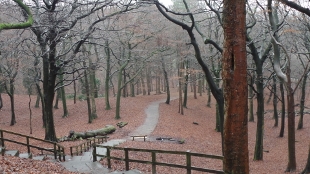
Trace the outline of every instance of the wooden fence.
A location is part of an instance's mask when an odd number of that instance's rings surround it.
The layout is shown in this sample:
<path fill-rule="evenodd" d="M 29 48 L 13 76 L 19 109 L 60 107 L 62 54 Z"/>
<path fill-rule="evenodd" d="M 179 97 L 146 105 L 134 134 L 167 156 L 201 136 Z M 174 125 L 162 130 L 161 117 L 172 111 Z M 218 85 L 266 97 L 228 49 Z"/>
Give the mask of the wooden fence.
<path fill-rule="evenodd" d="M 109 168 L 111 168 L 111 159 L 115 160 L 124 161 L 125 163 L 125 168 L 128 172 L 129 168 L 129 162 L 132 162 L 148 164 L 152 165 L 152 174 L 156 174 L 156 166 L 165 166 L 177 168 L 182 168 L 187 170 L 187 174 L 191 174 L 191 171 L 199 171 L 212 173 L 223 174 L 224 172 L 220 170 L 209 169 L 205 168 L 201 168 L 192 166 L 191 159 L 191 157 L 195 157 L 210 158 L 214 159 L 223 160 L 223 156 L 213 155 L 203 154 L 197 153 L 193 153 L 189 151 L 185 152 L 181 151 L 176 151 L 156 150 L 142 149 L 132 148 L 128 148 L 116 147 L 97 145 L 95 143 L 93 150 L 93 161 L 96 161 L 98 156 L 99 157 L 107 158 L 108 169 Z M 173 164 L 169 163 L 157 162 L 156 159 L 156 154 L 161 154 L 173 154 L 184 155 L 186 158 L 186 165 Z M 151 161 L 132 159 L 129 158 L 129 152 L 131 151 L 145 152 L 149 152 L 151 156 Z M 122 158 L 111 156 L 111 150 L 120 150 L 124 151 L 124 158 Z M 107 151 L 106 155 L 101 155 L 96 153 L 96 147 L 102 148 L 106 148 L 108 150 Z"/>
<path fill-rule="evenodd" d="M 86 139 L 88 140 L 80 144 L 75 146 L 71 146 L 70 148 L 70 152 L 71 156 L 78 155 L 90 149 L 90 147 L 91 147 L 96 143 L 100 143 L 107 142 L 107 138 L 110 138 L 107 136 L 95 136 L 97 137 Z M 74 148 L 74 153 L 73 151 Z"/>
<path fill-rule="evenodd" d="M 63 158 L 63 161 L 65 161 L 65 155 L 64 148 L 63 146 L 59 144 L 54 142 L 48 141 L 30 136 L 25 135 L 9 131 L 0 129 L 0 144 L 4 149 L 5 147 L 5 141 L 6 141 L 18 144 L 25 146 L 27 146 L 27 152 L 30 153 L 30 148 L 35 148 L 39 150 L 44 151 L 52 152 L 54 155 L 54 156 L 56 160 L 58 155 L 60 162 Z M 26 143 L 9 139 L 8 138 L 4 138 L 4 133 L 15 135 L 26 138 Z M 40 147 L 38 146 L 32 145 L 30 144 L 30 140 L 34 140 L 46 143 L 53 146 L 53 148 Z"/>

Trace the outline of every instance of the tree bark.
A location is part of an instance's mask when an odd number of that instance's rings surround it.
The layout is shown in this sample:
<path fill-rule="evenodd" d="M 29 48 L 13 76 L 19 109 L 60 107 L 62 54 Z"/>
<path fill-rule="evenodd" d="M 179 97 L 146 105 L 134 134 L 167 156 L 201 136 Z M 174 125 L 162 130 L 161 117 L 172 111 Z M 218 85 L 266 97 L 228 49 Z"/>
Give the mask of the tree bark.
<path fill-rule="evenodd" d="M 0 94 L 0 110 L 1 110 L 3 106 L 3 102 L 1 94 L 1 91 Z"/>
<path fill-rule="evenodd" d="M 273 80 L 273 102 L 274 116 L 273 116 L 275 120 L 274 127 L 278 127 L 278 116 L 277 103 L 278 99 L 277 101 L 277 87 L 276 82 L 276 78 L 274 75 Z"/>
<path fill-rule="evenodd" d="M 189 82 L 188 77 L 188 71 L 187 73 L 188 67 L 188 60 L 185 60 L 183 66 L 185 72 L 184 81 L 184 92 L 183 107 L 186 108 L 187 108 L 187 104 L 188 88 L 188 80 Z"/>
<path fill-rule="evenodd" d="M 162 67 L 165 83 L 166 93 L 167 95 L 166 102 L 164 103 L 169 104 L 170 102 L 170 90 L 169 83 L 168 74 L 165 67 L 164 59 L 162 56 L 161 61 Z"/>
<path fill-rule="evenodd" d="M 310 172 L 310 146 L 309 144 L 308 156 L 306 165 L 304 169 L 300 174 L 309 174 Z"/>
<path fill-rule="evenodd" d="M 5 83 L 5 88 L 10 98 L 11 110 L 11 119 L 10 126 L 12 126 L 16 124 L 15 108 L 14 101 L 14 86 L 13 82 L 14 82 L 11 78 L 9 81 L 9 88 L 8 90 Z"/>
<path fill-rule="evenodd" d="M 106 65 L 105 84 L 105 110 L 110 110 L 111 108 L 109 100 L 109 93 L 110 89 L 109 85 L 110 79 L 110 73 L 111 69 L 110 65 L 111 57 L 110 51 L 109 42 L 107 39 L 105 42 L 105 47 L 106 61 Z"/>
<path fill-rule="evenodd" d="M 54 106 L 52 107 L 55 109 L 59 109 L 58 104 L 59 99 L 61 94 L 60 93 L 60 89 L 58 89 L 56 93 L 56 97 Z"/>
<path fill-rule="evenodd" d="M 287 68 L 287 80 L 288 78 L 287 87 L 287 102 L 288 122 L 288 164 L 286 170 L 286 172 L 292 172 L 296 170 L 296 163 L 295 144 L 295 108 L 294 95 L 294 91 L 291 86 L 290 69 L 289 65 Z"/>
<path fill-rule="evenodd" d="M 282 81 L 280 84 L 281 101 L 281 126 L 280 130 L 279 137 L 284 137 L 285 119 L 285 111 L 286 109 L 285 104 L 285 100 L 284 89 Z"/>
<path fill-rule="evenodd" d="M 305 104 L 306 88 L 307 81 L 308 75 L 309 72 L 308 72 L 304 74 L 303 79 L 302 85 L 301 87 L 301 91 L 300 106 L 300 112 L 299 114 L 300 116 L 297 129 L 298 129 L 298 130 L 303 128 L 303 120 L 304 112 Z"/>
<path fill-rule="evenodd" d="M 248 110 L 247 101 L 248 96 L 247 87 L 247 67 L 245 34 L 246 34 L 245 24 L 246 14 L 245 10 L 246 8 L 246 1 L 244 0 L 235 1 L 229 0 L 224 0 L 223 11 L 224 44 L 223 57 L 223 70 L 222 72 L 225 104 L 224 143 L 224 173 L 245 174 L 249 174 L 248 137 L 247 114 Z"/>

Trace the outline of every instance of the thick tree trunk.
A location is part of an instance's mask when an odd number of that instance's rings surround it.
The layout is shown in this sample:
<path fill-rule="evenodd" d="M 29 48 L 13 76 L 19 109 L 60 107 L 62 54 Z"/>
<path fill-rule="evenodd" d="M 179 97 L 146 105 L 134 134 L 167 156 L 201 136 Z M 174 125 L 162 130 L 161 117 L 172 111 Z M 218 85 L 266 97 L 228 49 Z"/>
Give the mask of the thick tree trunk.
<path fill-rule="evenodd" d="M 249 174 L 248 137 L 247 115 L 248 111 L 247 100 L 248 96 L 247 85 L 247 67 L 245 34 L 246 34 L 245 26 L 246 12 L 245 14 L 246 0 L 233 1 L 229 0 L 224 0 L 223 11 L 224 44 L 223 59 L 223 70 L 222 72 L 225 104 L 224 143 L 224 173 L 245 174 Z"/>
<path fill-rule="evenodd" d="M 288 81 L 287 84 L 287 104 L 288 122 L 288 163 L 287 167 L 286 172 L 292 172 L 296 170 L 296 163 L 295 144 L 295 107 L 294 96 L 294 92 L 291 86 L 290 72 L 290 68 L 288 65 L 287 69 L 287 73 L 286 73 Z"/>
<path fill-rule="evenodd" d="M 254 155 L 254 160 L 263 160 L 263 139 L 264 133 L 263 135 L 264 129 L 264 88 L 263 79 L 262 66 L 258 65 L 260 66 L 256 66 L 256 71 L 257 77 L 256 76 L 257 81 L 256 83 L 257 91 L 257 124 L 256 137 L 256 141 Z"/>

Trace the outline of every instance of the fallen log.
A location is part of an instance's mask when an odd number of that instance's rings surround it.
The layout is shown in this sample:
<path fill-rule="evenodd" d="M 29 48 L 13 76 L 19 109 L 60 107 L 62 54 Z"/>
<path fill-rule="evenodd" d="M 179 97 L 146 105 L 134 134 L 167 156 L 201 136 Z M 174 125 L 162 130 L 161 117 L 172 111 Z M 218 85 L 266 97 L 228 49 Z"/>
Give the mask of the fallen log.
<path fill-rule="evenodd" d="M 69 134 L 68 138 L 72 139 L 70 140 L 80 139 L 80 138 L 84 139 L 97 136 L 102 136 L 113 133 L 116 129 L 113 125 L 106 125 L 105 127 L 100 129 L 87 131 L 85 132 L 78 132 L 70 131 Z"/>

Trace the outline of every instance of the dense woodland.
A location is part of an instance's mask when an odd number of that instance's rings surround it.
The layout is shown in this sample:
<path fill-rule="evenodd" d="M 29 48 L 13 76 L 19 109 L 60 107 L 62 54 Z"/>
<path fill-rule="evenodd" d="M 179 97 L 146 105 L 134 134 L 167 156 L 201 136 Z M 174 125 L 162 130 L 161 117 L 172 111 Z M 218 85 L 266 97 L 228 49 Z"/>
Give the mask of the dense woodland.
<path fill-rule="evenodd" d="M 279 137 L 283 137 L 284 129 L 288 129 L 288 163 L 286 171 L 290 172 L 296 170 L 295 139 L 295 129 L 303 129 L 303 120 L 310 68 L 309 45 L 310 34 L 308 1 L 274 1 L 270 0 L 248 1 L 173 0 L 173 5 L 168 7 L 155 0 L 122 0 L 118 1 L 108 0 L 97 1 L 63 0 L 28 0 L 25 7 L 21 0 L 2 0 L 0 8 L 0 42 L 1 60 L 0 67 L 0 109 L 2 106 L 1 93 L 9 94 L 11 104 L 11 126 L 18 122 L 14 112 L 14 95 L 22 94 L 37 95 L 36 107 L 42 106 L 42 125 L 45 129 L 45 140 L 57 141 L 52 108 L 57 108 L 59 99 L 63 105 L 63 117 L 67 117 L 69 112 L 66 106 L 66 99 L 86 100 L 88 108 L 88 123 L 94 122 L 97 117 L 95 98 L 104 97 L 106 110 L 111 109 L 109 98 L 116 97 L 116 110 L 115 119 L 121 119 L 120 100 L 124 97 L 139 95 L 150 95 L 151 90 L 159 94 L 163 92 L 167 94 L 166 104 L 170 103 L 170 87 L 179 87 L 179 111 L 181 115 L 187 104 L 187 94 L 191 89 L 195 97 L 205 91 L 213 95 L 217 102 L 216 129 L 222 136 L 222 145 L 224 160 L 224 172 L 229 173 L 249 173 L 249 157 L 247 149 L 247 122 L 256 120 L 257 126 L 254 160 L 263 160 L 264 120 L 264 106 L 266 102 L 272 102 L 274 107 L 274 127 L 280 127 Z M 310 172 L 310 158 L 309 158 L 303 174 Z M 299 118 L 298 126 L 295 125 L 295 118 Z M 264 93 L 270 94 L 268 98 L 264 98 Z M 283 122 L 287 115 L 288 123 Z M 300 117 L 295 117 L 297 110 Z M 255 99 L 257 105 L 252 104 Z M 255 114 L 253 108 L 257 110 Z"/>

